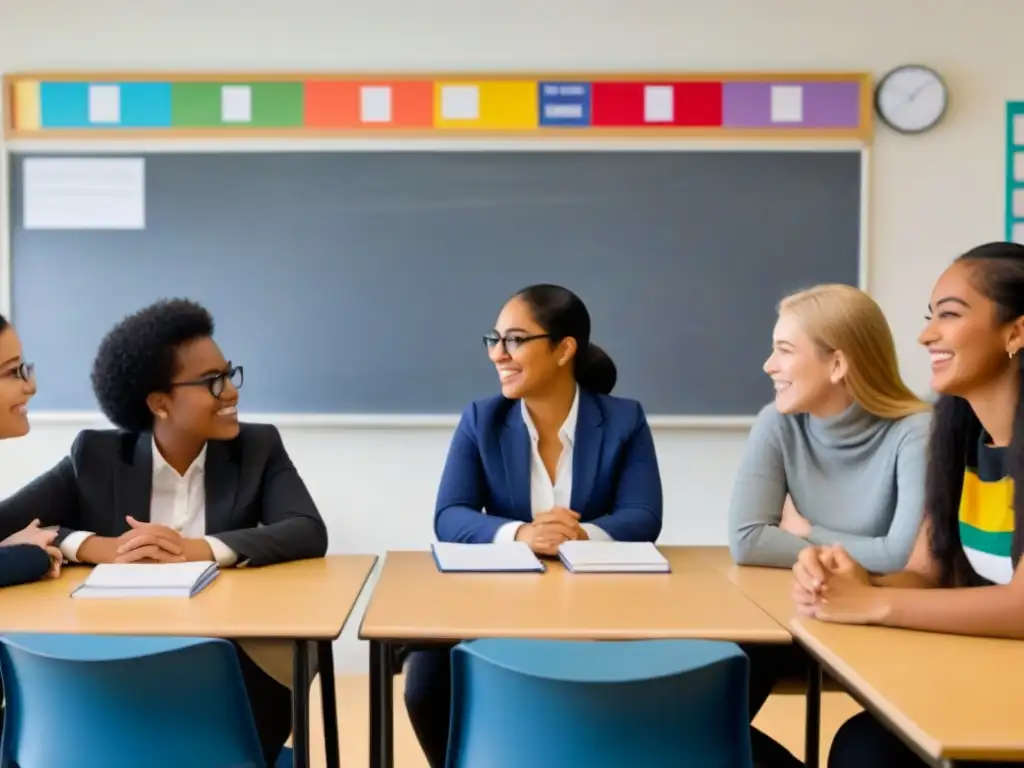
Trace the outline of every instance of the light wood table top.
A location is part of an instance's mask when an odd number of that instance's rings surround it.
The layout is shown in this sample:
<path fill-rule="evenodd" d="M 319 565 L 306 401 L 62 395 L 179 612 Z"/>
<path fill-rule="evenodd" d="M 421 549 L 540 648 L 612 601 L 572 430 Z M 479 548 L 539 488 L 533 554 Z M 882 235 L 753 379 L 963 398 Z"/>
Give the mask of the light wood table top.
<path fill-rule="evenodd" d="M 686 551 L 692 554 L 695 562 L 699 563 L 705 567 L 721 572 L 729 571 L 734 565 L 728 546 L 700 546 L 698 547 L 685 547 Z"/>
<path fill-rule="evenodd" d="M 954 760 L 1024 761 L 1024 642 L 825 623 L 798 617 L 791 624 L 795 636 L 851 690 L 935 759 Z"/>
<path fill-rule="evenodd" d="M 697 638 L 783 644 L 791 642 L 791 634 L 750 601 L 733 583 L 701 562 L 689 547 L 660 547 L 672 566 L 671 574 L 571 574 L 556 561 L 549 561 L 546 573 L 439 573 L 430 551 L 388 551 L 360 630 L 361 638 L 387 640 L 456 640 L 495 636 L 570 639 Z"/>
<path fill-rule="evenodd" d="M 332 640 L 338 637 L 377 560 L 375 555 L 336 555 L 258 568 L 224 569 L 210 585 L 193 598 L 105 599 L 71 598 L 71 591 L 86 578 L 91 568 L 68 565 L 58 579 L 0 589 L 0 632 L 25 632 L 127 635 L 165 635 L 246 638 Z"/>
<path fill-rule="evenodd" d="M 695 548 L 698 558 L 707 566 L 726 575 L 753 602 L 784 627 L 788 627 L 791 620 L 797 615 L 790 595 L 793 575 L 791 569 L 744 566 L 735 565 L 727 546 Z"/>

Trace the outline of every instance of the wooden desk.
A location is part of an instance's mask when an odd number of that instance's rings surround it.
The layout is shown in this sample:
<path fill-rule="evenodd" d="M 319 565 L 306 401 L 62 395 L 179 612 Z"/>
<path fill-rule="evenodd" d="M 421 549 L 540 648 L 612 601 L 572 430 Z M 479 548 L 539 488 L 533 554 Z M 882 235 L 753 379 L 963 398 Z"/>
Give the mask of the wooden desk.
<path fill-rule="evenodd" d="M 0 631 L 121 635 L 159 635 L 320 640 L 337 639 L 377 559 L 374 555 L 341 555 L 258 568 L 224 569 L 211 585 L 191 599 L 75 599 L 70 597 L 72 590 L 86 578 L 91 568 L 67 565 L 59 579 L 47 580 L 0 590 Z"/>
<path fill-rule="evenodd" d="M 790 594 L 793 572 L 789 569 L 743 566 L 735 565 L 727 546 L 710 546 L 689 549 L 696 558 L 713 571 L 725 574 L 745 595 L 781 625 L 788 627 L 790 620 L 796 615 Z"/>
<path fill-rule="evenodd" d="M 73 599 L 70 592 L 88 575 L 89 567 L 67 566 L 59 579 L 0 589 L 0 633 L 24 632 L 111 635 L 160 635 L 214 637 L 237 639 L 261 638 L 294 641 L 293 738 L 296 768 L 308 767 L 308 694 L 310 682 L 309 644 L 315 642 L 321 685 L 328 766 L 338 767 L 338 741 L 332 641 L 339 636 L 377 560 L 376 556 L 338 555 L 259 568 L 226 569 L 204 590 L 192 599 Z"/>
<path fill-rule="evenodd" d="M 728 546 L 696 546 L 685 548 L 694 561 L 700 563 L 706 568 L 710 568 L 721 573 L 728 570 L 734 565 Z"/>
<path fill-rule="evenodd" d="M 1020 720 L 1024 705 L 1024 642 L 955 636 L 875 627 L 846 626 L 799 618 L 791 622 L 794 635 L 851 694 L 930 764 L 937 766 L 966 765 L 976 761 L 1024 761 L 1024 726 Z"/>
<path fill-rule="evenodd" d="M 370 640 L 371 689 L 371 767 L 393 765 L 392 700 L 392 644 L 450 642 L 483 637 L 516 637 L 603 640 L 666 638 L 704 638 L 749 643 L 789 644 L 792 639 L 789 631 L 762 611 L 722 574 L 708 567 L 690 548 L 662 547 L 674 571 L 669 574 L 571 574 L 556 561 L 549 561 L 546 573 L 440 574 L 429 551 L 388 552 L 360 628 L 360 638 Z"/>
<path fill-rule="evenodd" d="M 556 561 L 549 561 L 546 573 L 440 573 L 430 552 L 388 552 L 360 628 L 361 638 L 391 642 L 424 641 L 451 641 L 487 637 L 515 637 L 600 640 L 658 638 L 699 638 L 766 643 L 790 643 L 792 635 L 751 603 L 740 590 L 718 574 L 696 567 L 686 548 L 667 547 L 662 550 L 672 565 L 672 574 L 572 574 Z"/>

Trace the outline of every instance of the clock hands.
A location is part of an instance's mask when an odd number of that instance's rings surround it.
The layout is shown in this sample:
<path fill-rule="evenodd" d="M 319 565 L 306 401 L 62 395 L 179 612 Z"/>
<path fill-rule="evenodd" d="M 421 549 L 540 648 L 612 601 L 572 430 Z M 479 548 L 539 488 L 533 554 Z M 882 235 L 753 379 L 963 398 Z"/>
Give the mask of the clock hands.
<path fill-rule="evenodd" d="M 908 101 L 912 101 L 926 89 L 933 84 L 933 81 L 928 80 L 913 90 L 908 97 Z"/>

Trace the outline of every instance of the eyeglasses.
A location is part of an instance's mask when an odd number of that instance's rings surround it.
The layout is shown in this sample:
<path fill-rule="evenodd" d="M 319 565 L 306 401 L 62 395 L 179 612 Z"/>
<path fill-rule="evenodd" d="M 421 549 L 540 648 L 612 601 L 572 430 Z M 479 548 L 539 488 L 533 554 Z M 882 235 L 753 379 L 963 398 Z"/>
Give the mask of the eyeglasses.
<path fill-rule="evenodd" d="M 205 386 L 215 398 L 220 398 L 226 386 L 226 381 L 230 380 L 233 386 L 237 389 L 242 387 L 244 380 L 243 366 L 230 367 L 223 372 L 211 375 L 194 380 L 172 383 L 170 388 L 185 386 Z"/>
<path fill-rule="evenodd" d="M 35 365 L 31 363 L 23 362 L 19 366 L 9 371 L 6 375 L 20 380 L 26 382 L 32 381 L 34 377 Z"/>
<path fill-rule="evenodd" d="M 551 338 L 551 334 L 519 335 L 514 335 L 503 337 L 495 333 L 484 335 L 483 340 L 488 349 L 492 349 L 501 344 L 506 353 L 512 353 L 528 342 L 540 339 Z"/>

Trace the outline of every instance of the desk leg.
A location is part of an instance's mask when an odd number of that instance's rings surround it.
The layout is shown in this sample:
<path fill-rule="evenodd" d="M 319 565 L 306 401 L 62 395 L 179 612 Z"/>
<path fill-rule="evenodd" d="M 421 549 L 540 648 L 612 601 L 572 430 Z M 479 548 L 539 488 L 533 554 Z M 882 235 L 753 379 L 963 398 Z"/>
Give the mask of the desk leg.
<path fill-rule="evenodd" d="M 327 768 L 340 768 L 340 753 L 334 665 L 333 654 L 333 645 L 331 641 L 317 642 L 317 649 L 318 671 L 320 680 L 326 761 Z"/>
<path fill-rule="evenodd" d="M 293 662 L 292 714 L 293 730 L 292 735 L 294 768 L 309 768 L 309 700 L 310 678 L 308 641 L 298 640 L 294 641 Z"/>
<path fill-rule="evenodd" d="M 393 768 L 394 763 L 393 748 L 393 691 L 394 683 L 392 665 L 392 649 L 388 643 L 374 640 L 369 641 L 370 665 L 370 768 Z"/>
<path fill-rule="evenodd" d="M 816 659 L 808 658 L 808 680 L 806 704 L 805 758 L 804 762 L 807 768 L 818 768 L 819 762 L 820 738 L 820 718 L 822 675 L 822 670 Z"/>

